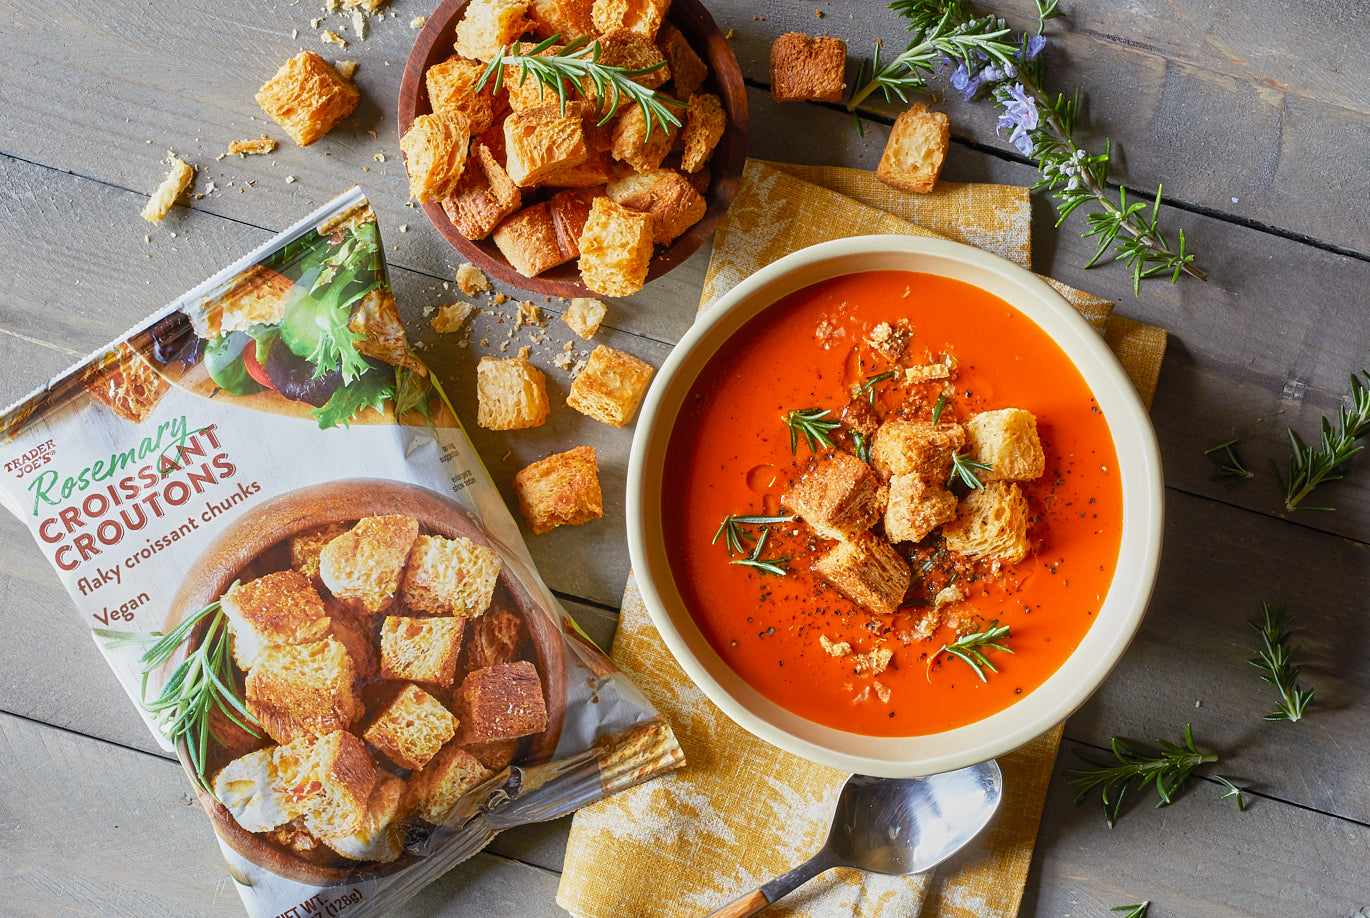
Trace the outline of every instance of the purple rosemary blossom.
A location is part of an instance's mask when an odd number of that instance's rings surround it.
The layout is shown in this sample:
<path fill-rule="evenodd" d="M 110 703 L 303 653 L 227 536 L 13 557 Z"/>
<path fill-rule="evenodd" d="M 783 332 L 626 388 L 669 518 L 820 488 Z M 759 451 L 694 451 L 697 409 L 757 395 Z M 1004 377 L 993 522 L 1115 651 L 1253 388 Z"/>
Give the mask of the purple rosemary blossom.
<path fill-rule="evenodd" d="M 1035 101 L 1026 91 L 1021 83 L 1016 83 L 1006 88 L 1005 96 L 1000 100 L 1005 112 L 999 117 L 997 128 L 1001 132 L 1006 128 L 1012 128 L 1009 139 L 1024 156 L 1031 156 L 1034 148 L 1030 133 L 1037 128 L 1039 123 L 1039 116 Z"/>
<path fill-rule="evenodd" d="M 972 100 L 979 91 L 984 79 L 980 72 L 970 73 L 964 62 L 957 66 L 950 79 L 950 83 L 953 88 L 962 93 L 963 97 L 966 101 Z"/>
<path fill-rule="evenodd" d="M 1045 47 L 1046 43 L 1046 38 L 1042 35 L 1038 34 L 1030 36 L 1026 39 L 1025 47 L 1024 51 L 1020 51 L 1019 58 L 1022 62 L 1025 53 L 1026 61 L 1031 61 L 1035 59 Z"/>

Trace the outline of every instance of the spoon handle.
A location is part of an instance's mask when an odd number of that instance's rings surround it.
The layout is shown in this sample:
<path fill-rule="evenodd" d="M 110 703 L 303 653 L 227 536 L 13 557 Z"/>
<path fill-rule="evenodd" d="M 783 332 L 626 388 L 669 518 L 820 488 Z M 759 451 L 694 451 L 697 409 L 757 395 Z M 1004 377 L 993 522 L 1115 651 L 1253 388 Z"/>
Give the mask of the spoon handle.
<path fill-rule="evenodd" d="M 826 846 L 813 857 L 784 874 L 765 884 L 760 888 L 747 893 L 711 913 L 707 918 L 747 918 L 760 912 L 821 872 L 838 865 L 838 861 Z"/>

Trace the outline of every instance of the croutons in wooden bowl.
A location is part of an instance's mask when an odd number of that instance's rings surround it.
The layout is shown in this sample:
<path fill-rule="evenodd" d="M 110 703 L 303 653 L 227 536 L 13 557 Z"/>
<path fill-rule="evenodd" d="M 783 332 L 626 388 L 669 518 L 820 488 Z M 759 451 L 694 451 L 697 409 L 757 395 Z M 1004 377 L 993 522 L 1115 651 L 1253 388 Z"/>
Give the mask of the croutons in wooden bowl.
<path fill-rule="evenodd" d="M 236 682 L 263 735 L 254 737 L 216 712 L 209 723 L 219 742 L 208 743 L 204 773 L 213 791 L 197 790 L 219 837 L 240 856 L 281 876 L 316 885 L 341 883 L 359 874 L 388 873 L 414 861 L 406 843 L 423 838 L 463 794 L 513 765 L 550 760 L 559 739 L 565 711 L 567 673 L 559 622 L 524 590 L 510 568 L 520 562 L 505 556 L 468 511 L 436 492 L 401 482 L 353 478 L 289 493 L 261 504 L 224 531 L 206 550 L 173 599 L 168 627 L 217 602 L 229 627 Z M 204 618 L 192 639 L 202 641 L 212 618 Z M 184 740 L 178 749 L 183 761 L 191 761 Z"/>
<path fill-rule="evenodd" d="M 733 197 L 746 157 L 748 125 L 746 90 L 735 54 L 699 0 L 443 0 L 427 21 L 409 57 L 400 90 L 398 124 L 412 191 L 437 229 L 460 254 L 495 279 L 532 292 L 565 297 L 628 295 L 686 260 L 708 239 Z M 569 91 L 567 111 L 530 76 L 520 87 L 515 66 L 506 67 L 502 91 L 473 94 L 473 86 L 497 47 L 517 39 L 534 42 L 559 34 L 558 46 L 577 34 L 602 41 L 602 62 L 637 68 L 663 59 L 680 72 L 654 88 L 662 94 L 697 99 L 692 109 L 673 108 L 682 124 L 668 149 L 658 126 L 644 139 L 641 108 L 624 97 L 615 117 L 603 126 L 579 92 Z M 466 18 L 468 34 L 460 41 L 457 28 Z M 525 138 L 528 156 L 517 154 Z M 582 253 L 581 235 L 591 239 Z"/>

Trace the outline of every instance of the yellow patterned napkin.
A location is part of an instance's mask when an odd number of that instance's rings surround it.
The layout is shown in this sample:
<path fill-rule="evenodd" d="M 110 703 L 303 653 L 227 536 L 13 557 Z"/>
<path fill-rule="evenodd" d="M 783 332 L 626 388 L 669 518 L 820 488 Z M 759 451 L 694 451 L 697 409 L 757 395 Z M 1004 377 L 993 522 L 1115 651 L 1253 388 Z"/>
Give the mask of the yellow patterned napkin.
<path fill-rule="evenodd" d="M 557 902 L 582 918 L 698 918 L 806 860 L 822 845 L 845 773 L 799 759 L 751 736 L 718 710 L 680 669 L 651 622 L 635 582 L 627 584 L 612 657 L 672 723 L 686 757 L 685 768 L 580 809 L 572 825 Z M 875 233 L 942 235 L 985 248 L 1027 267 L 1030 261 L 1028 190 L 1009 186 L 940 183 L 930 195 L 908 195 L 888 189 L 862 170 L 796 166 L 748 161 L 737 195 L 717 231 L 701 302 L 702 309 L 755 270 L 799 248 L 830 239 Z M 890 878 L 841 868 L 822 874 L 769 909 L 768 915 L 810 918 L 1008 918 L 1018 911 L 1045 794 L 1062 732 L 1060 727 L 1000 759 L 1006 794 L 994 821 L 965 851 L 928 875 Z M 1149 406 L 1165 345 L 1165 331 L 1113 316 L 1111 303 L 1051 282 L 1106 338 Z"/>

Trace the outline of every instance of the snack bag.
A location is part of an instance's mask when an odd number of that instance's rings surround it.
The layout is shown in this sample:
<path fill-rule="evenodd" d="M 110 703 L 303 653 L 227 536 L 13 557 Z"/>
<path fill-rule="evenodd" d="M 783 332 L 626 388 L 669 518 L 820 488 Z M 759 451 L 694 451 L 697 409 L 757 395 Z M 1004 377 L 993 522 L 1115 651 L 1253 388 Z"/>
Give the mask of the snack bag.
<path fill-rule="evenodd" d="M 432 375 L 411 351 L 394 302 L 375 216 L 355 188 L 159 312 L 152 319 L 0 415 L 0 501 L 30 527 L 118 677 L 165 748 L 176 751 L 210 818 L 249 915 L 379 915 L 482 847 L 502 828 L 557 816 L 683 763 L 671 729 L 619 671 L 579 633 L 537 575 L 516 525 Z"/>

